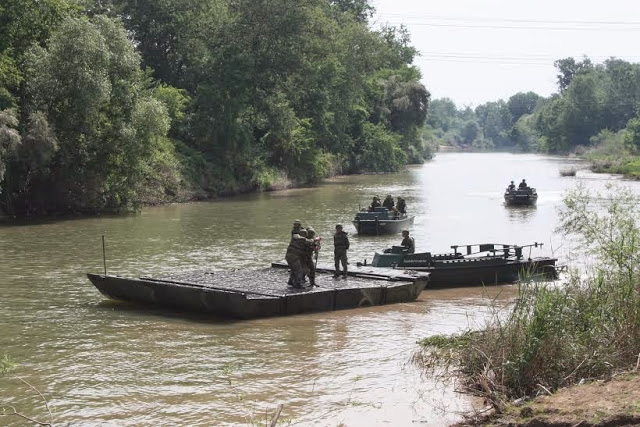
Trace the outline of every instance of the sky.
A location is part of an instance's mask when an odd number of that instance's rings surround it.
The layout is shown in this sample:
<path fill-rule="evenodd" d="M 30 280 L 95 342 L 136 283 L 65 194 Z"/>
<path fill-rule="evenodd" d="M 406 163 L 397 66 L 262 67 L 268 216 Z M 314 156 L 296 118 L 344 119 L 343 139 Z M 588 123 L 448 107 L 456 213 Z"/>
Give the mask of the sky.
<path fill-rule="evenodd" d="M 410 32 L 412 45 L 421 53 L 413 62 L 422 72 L 422 80 L 434 99 L 448 97 L 460 108 L 508 98 L 516 93 L 532 91 L 545 97 L 557 92 L 557 71 L 553 64 L 555 60 L 570 57 L 581 59 L 586 55 L 595 63 L 601 63 L 608 58 L 615 57 L 631 62 L 640 62 L 640 0 L 394 0 L 371 0 L 377 11 L 372 20 L 373 27 L 388 24 L 396 26 L 404 24 Z"/>

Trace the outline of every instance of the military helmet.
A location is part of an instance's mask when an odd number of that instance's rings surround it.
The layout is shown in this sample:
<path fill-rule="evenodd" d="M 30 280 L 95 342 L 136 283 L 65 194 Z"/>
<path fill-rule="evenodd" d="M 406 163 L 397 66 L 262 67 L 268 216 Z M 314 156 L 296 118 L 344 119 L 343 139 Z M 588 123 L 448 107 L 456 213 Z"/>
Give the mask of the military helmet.
<path fill-rule="evenodd" d="M 301 235 L 299 236 L 307 237 L 307 230 L 303 229 L 299 230 L 297 234 Z"/>
<path fill-rule="evenodd" d="M 334 227 L 337 229 L 341 229 L 344 227 L 340 224 L 338 224 Z"/>
<path fill-rule="evenodd" d="M 301 221 L 299 219 L 295 219 L 297 220 L 294 220 L 293 224 L 296 225 L 301 225 Z"/>
<path fill-rule="evenodd" d="M 402 230 L 402 234 L 404 235 L 405 234 L 409 235 L 409 231 L 407 230 Z"/>
<path fill-rule="evenodd" d="M 308 236 L 315 235 L 315 230 L 311 227 L 309 227 L 306 229 L 307 233 Z"/>

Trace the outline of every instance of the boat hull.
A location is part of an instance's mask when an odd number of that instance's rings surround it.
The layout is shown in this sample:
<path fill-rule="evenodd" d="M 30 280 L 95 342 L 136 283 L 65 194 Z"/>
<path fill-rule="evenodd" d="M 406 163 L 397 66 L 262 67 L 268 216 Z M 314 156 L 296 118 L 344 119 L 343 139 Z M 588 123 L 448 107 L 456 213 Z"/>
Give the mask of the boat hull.
<path fill-rule="evenodd" d="M 506 205 L 513 206 L 528 206 L 536 204 L 538 198 L 537 194 L 527 194 L 523 195 L 513 194 L 505 194 L 504 197 Z"/>
<path fill-rule="evenodd" d="M 550 258 L 541 258 L 534 260 L 511 261 L 500 264 L 490 265 L 472 265 L 464 266 L 458 265 L 426 267 L 400 267 L 430 273 L 429 288 L 442 288 L 451 287 L 499 285 L 497 284 L 513 283 L 523 280 L 551 280 L 557 278 L 555 266 L 556 259 Z"/>
<path fill-rule="evenodd" d="M 512 283 L 522 280 L 546 280 L 555 279 L 557 275 L 555 265 L 557 259 L 545 257 L 521 259 L 497 257 L 476 257 L 441 260 L 433 260 L 430 254 L 416 254 L 406 257 L 402 254 L 376 252 L 371 266 L 382 268 L 392 266 L 398 269 L 425 272 L 430 273 L 429 288 L 488 285 Z"/>
<path fill-rule="evenodd" d="M 392 281 L 357 279 L 341 281 L 335 286 L 317 287 L 300 290 L 286 287 L 288 273 L 282 269 L 280 279 L 284 279 L 284 285 L 263 287 L 257 290 L 247 289 L 244 277 L 235 285 L 225 278 L 226 288 L 218 287 L 202 279 L 203 275 L 194 275 L 189 279 L 166 280 L 149 278 L 127 278 L 116 276 L 93 274 L 86 274 L 90 281 L 102 294 L 111 299 L 170 308 L 184 311 L 210 314 L 216 316 L 242 319 L 299 314 L 309 312 L 327 311 L 414 301 L 426 286 L 429 274 L 423 274 L 414 281 Z"/>
<path fill-rule="evenodd" d="M 415 216 L 410 216 L 395 220 L 363 220 L 357 219 L 352 222 L 358 234 L 363 235 L 375 235 L 396 234 L 412 226 L 414 221 Z"/>

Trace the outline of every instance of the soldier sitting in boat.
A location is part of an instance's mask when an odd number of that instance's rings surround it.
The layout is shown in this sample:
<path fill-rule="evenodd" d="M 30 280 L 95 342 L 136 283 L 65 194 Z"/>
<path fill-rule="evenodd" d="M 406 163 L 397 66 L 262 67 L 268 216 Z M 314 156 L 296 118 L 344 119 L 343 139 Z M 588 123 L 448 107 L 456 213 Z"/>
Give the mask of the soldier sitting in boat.
<path fill-rule="evenodd" d="M 398 197 L 398 202 L 396 208 L 398 212 L 402 215 L 405 215 L 406 213 L 406 204 L 405 200 L 401 197 Z"/>
<path fill-rule="evenodd" d="M 371 212 L 374 212 L 376 207 L 381 207 L 381 204 L 379 198 L 376 196 L 374 196 L 371 204 L 369 208 L 370 213 Z"/>
<path fill-rule="evenodd" d="M 518 188 L 519 190 L 526 189 L 528 188 L 528 184 L 526 183 L 525 179 L 522 179 L 522 180 L 519 184 Z"/>
<path fill-rule="evenodd" d="M 403 239 L 401 243 L 401 247 L 403 248 L 403 252 L 407 254 L 413 254 L 415 251 L 415 242 L 413 238 L 409 236 L 409 231 L 407 230 L 403 230 L 402 233 Z"/>
<path fill-rule="evenodd" d="M 391 210 L 394 208 L 395 204 L 393 197 L 391 195 L 387 195 L 385 199 L 382 204 L 382 206 L 390 210 Z"/>
<path fill-rule="evenodd" d="M 516 190 L 516 188 L 514 182 L 515 181 L 510 181 L 510 185 L 507 188 L 507 192 L 512 192 Z"/>

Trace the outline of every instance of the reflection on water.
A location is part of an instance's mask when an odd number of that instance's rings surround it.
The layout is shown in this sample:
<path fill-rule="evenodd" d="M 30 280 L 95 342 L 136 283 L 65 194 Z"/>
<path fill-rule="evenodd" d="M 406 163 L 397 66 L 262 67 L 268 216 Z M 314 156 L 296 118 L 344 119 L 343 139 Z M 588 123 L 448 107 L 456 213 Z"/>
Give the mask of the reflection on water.
<path fill-rule="evenodd" d="M 527 206 L 509 206 L 505 205 L 505 209 L 506 209 L 508 213 L 508 217 L 511 222 L 515 222 L 519 224 L 527 224 L 528 220 L 536 215 L 537 209 L 537 205 Z"/>
<path fill-rule="evenodd" d="M 515 293 L 515 286 L 482 289 L 426 290 L 416 303 L 240 322 L 139 307 L 105 300 L 84 277 L 86 271 L 102 271 L 101 235 L 106 235 L 108 272 L 123 275 L 157 274 L 186 269 L 227 270 L 237 268 L 260 268 L 284 257 L 292 221 L 297 218 L 314 227 L 327 243 L 320 254 L 320 262 L 332 261 L 331 236 L 336 223 L 343 223 L 351 238 L 350 263 L 370 259 L 375 251 L 400 242 L 401 236 L 358 236 L 350 221 L 360 207 L 369 203 L 373 195 L 403 196 L 416 220 L 411 230 L 418 251 L 446 252 L 451 246 L 492 241 L 509 244 L 550 243 L 533 255 L 550 255 L 555 247 L 566 248 L 553 233 L 563 192 L 582 179 L 588 179 L 590 187 L 601 187 L 609 177 L 579 172 L 577 177 L 562 178 L 558 171 L 569 163 L 566 159 L 529 154 L 441 154 L 433 161 L 398 174 L 339 177 L 319 187 L 236 197 L 217 201 L 148 208 L 138 215 L 44 222 L 30 225 L 0 227 L 0 356 L 5 352 L 20 363 L 19 374 L 45 394 L 59 424 L 178 425 L 230 425 L 260 423 L 266 412 L 284 404 L 283 419 L 293 423 L 325 425 L 407 425 L 416 422 L 426 425 L 444 425 L 470 404 L 466 398 L 422 375 L 410 361 L 419 338 L 481 326 L 492 297 L 506 306 Z M 46 419 L 46 411 L 39 397 L 17 380 L 0 376 L 3 405 L 13 405 L 32 416 Z M 503 206 L 502 193 L 506 182 L 524 177 L 540 193 L 536 208 L 514 209 Z M 5 418 L 1 421 L 21 425 L 20 419 Z"/>

